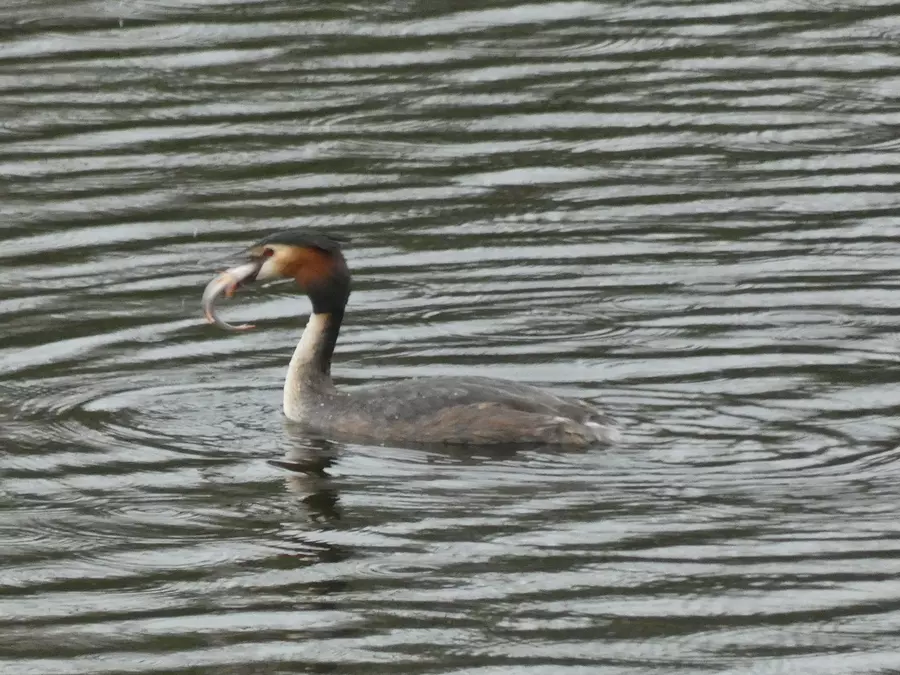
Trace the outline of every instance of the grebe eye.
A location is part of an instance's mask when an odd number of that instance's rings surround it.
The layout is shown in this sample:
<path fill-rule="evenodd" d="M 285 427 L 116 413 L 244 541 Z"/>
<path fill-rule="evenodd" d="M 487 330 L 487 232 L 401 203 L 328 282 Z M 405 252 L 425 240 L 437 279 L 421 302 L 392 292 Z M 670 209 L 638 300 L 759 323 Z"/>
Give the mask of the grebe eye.
<path fill-rule="evenodd" d="M 275 252 L 272 248 L 267 248 L 263 250 L 262 255 L 263 258 L 267 258 L 273 256 Z"/>

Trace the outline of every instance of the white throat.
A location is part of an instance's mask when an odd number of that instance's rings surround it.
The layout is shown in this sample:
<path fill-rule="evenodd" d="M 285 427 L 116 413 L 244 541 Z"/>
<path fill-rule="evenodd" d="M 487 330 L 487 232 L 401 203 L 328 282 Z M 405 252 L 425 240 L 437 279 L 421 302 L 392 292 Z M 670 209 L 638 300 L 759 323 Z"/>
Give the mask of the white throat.
<path fill-rule="evenodd" d="M 309 399 L 311 393 L 322 388 L 330 388 L 331 383 L 330 378 L 317 370 L 314 362 L 321 344 L 325 339 L 329 316 L 325 314 L 312 313 L 291 358 L 284 385 L 283 407 L 285 415 L 291 420 L 305 421 L 309 414 L 312 403 Z"/>

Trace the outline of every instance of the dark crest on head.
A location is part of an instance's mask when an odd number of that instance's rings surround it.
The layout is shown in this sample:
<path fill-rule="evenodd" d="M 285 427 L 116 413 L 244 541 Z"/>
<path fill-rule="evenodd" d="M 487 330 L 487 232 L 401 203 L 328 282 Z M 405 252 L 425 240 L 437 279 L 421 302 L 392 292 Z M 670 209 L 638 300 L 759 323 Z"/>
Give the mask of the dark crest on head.
<path fill-rule="evenodd" d="M 263 246 L 270 244 L 279 244 L 291 246 L 315 248 L 331 253 L 340 251 L 342 243 L 348 243 L 350 239 L 298 229 L 294 229 L 276 233 L 266 237 L 256 243 L 254 247 Z"/>

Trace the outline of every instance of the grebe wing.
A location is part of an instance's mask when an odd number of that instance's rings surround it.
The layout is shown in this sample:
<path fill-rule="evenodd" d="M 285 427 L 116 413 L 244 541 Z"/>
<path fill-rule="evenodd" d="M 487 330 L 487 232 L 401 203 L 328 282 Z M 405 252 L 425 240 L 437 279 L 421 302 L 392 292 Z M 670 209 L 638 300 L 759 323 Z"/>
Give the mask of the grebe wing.
<path fill-rule="evenodd" d="M 570 422 L 582 428 L 578 433 L 593 433 L 592 440 L 611 441 L 599 429 L 611 430 L 614 426 L 611 419 L 583 401 L 553 394 L 528 384 L 480 377 L 425 377 L 388 384 L 361 388 L 349 394 L 356 408 L 366 411 L 368 418 L 378 417 L 388 424 L 411 425 L 419 429 L 419 435 L 431 428 L 430 436 L 445 436 L 448 442 L 460 437 L 464 429 L 472 438 L 471 443 L 490 442 L 489 437 L 507 440 L 530 436 L 534 442 L 546 442 L 549 437 L 560 431 L 560 424 Z M 575 430 L 564 425 L 564 432 L 571 435 Z"/>
<path fill-rule="evenodd" d="M 584 448 L 601 442 L 612 443 L 618 440 L 618 431 L 610 424 L 587 420 L 578 420 L 564 416 L 516 410 L 500 403 L 487 402 L 475 404 L 452 406 L 420 419 L 415 424 L 415 437 L 429 443 L 476 445 L 494 445 L 514 443 L 539 444 Z"/>

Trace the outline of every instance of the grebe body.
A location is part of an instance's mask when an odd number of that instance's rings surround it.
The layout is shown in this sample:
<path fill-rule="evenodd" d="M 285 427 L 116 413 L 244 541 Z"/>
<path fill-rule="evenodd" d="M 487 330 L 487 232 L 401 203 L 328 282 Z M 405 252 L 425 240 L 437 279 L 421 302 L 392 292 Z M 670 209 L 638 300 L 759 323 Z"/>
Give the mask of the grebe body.
<path fill-rule="evenodd" d="M 283 410 L 287 418 L 329 438 L 389 444 L 442 444 L 479 446 L 539 444 L 566 447 L 583 447 L 617 441 L 618 431 L 611 419 L 583 401 L 555 395 L 532 385 L 482 377 L 426 377 L 348 390 L 336 389 L 329 370 L 350 291 L 351 276 L 338 241 L 324 235 L 292 230 L 265 238 L 250 248 L 248 262 L 223 272 L 208 284 L 203 295 L 204 312 L 209 321 L 228 330 L 242 330 L 253 326 L 232 326 L 218 319 L 214 305 L 220 294 L 231 294 L 246 282 L 293 278 L 312 302 L 312 313 L 290 361 L 284 385 Z"/>

